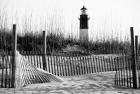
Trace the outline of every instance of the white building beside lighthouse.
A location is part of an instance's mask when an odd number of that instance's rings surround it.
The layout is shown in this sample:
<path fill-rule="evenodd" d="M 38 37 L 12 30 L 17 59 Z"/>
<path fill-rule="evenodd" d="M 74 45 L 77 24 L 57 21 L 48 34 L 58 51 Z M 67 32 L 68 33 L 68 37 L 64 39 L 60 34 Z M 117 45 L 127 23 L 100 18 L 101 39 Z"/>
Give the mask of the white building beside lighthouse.
<path fill-rule="evenodd" d="M 89 40 L 88 29 L 88 21 L 89 19 L 87 13 L 86 15 L 86 10 L 87 10 L 84 5 L 82 9 L 81 7 L 81 14 L 79 19 L 80 21 L 80 26 L 79 37 L 80 41 L 88 41 Z"/>

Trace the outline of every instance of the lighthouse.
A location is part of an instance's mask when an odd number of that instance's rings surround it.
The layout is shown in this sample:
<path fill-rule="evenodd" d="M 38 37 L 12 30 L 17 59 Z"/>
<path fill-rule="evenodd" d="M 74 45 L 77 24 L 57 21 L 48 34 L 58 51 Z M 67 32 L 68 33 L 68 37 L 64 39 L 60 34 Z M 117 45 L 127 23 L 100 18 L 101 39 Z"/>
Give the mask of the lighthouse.
<path fill-rule="evenodd" d="M 80 41 L 88 41 L 88 37 L 89 39 L 88 34 L 88 20 L 89 20 L 88 16 L 86 12 L 87 8 L 86 9 L 84 5 L 81 9 L 81 14 L 79 20 L 80 20 L 80 24 L 79 37 Z"/>

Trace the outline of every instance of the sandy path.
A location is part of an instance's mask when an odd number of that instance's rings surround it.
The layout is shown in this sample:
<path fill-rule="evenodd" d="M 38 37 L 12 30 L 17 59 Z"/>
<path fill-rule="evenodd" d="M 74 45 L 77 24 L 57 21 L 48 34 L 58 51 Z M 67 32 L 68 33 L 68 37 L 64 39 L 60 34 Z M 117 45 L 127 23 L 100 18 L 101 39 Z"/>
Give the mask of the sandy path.
<path fill-rule="evenodd" d="M 20 89 L 0 89 L 0 94 L 140 94 L 140 88 L 139 90 L 127 89 L 123 89 L 114 87 L 114 82 L 113 80 L 114 76 L 114 72 L 108 72 L 106 73 L 100 73 L 84 75 L 83 76 L 67 77 L 63 78 L 65 81 L 61 83 L 55 82 L 56 83 L 51 83 L 35 84 L 29 85 L 24 88 Z"/>

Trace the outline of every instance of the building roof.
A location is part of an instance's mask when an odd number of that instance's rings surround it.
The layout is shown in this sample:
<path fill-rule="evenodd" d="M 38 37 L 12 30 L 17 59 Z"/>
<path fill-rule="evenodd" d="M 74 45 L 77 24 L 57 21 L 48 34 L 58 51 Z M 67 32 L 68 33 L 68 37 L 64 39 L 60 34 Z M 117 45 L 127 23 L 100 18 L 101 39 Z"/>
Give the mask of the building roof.
<path fill-rule="evenodd" d="M 84 5 L 82 9 L 81 7 L 81 10 L 87 10 L 87 9 Z"/>

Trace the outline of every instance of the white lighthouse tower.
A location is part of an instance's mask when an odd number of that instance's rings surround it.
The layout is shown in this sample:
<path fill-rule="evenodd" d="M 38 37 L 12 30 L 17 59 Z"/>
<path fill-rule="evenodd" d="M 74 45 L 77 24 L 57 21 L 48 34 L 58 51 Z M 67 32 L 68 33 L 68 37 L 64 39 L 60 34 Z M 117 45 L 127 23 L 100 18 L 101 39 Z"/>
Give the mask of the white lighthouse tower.
<path fill-rule="evenodd" d="M 79 19 L 80 21 L 80 26 L 79 37 L 80 41 L 88 41 L 88 37 L 89 39 L 88 34 L 88 21 L 89 19 L 87 13 L 86 15 L 86 10 L 87 10 L 84 5 L 82 9 L 81 7 L 81 14 Z"/>

